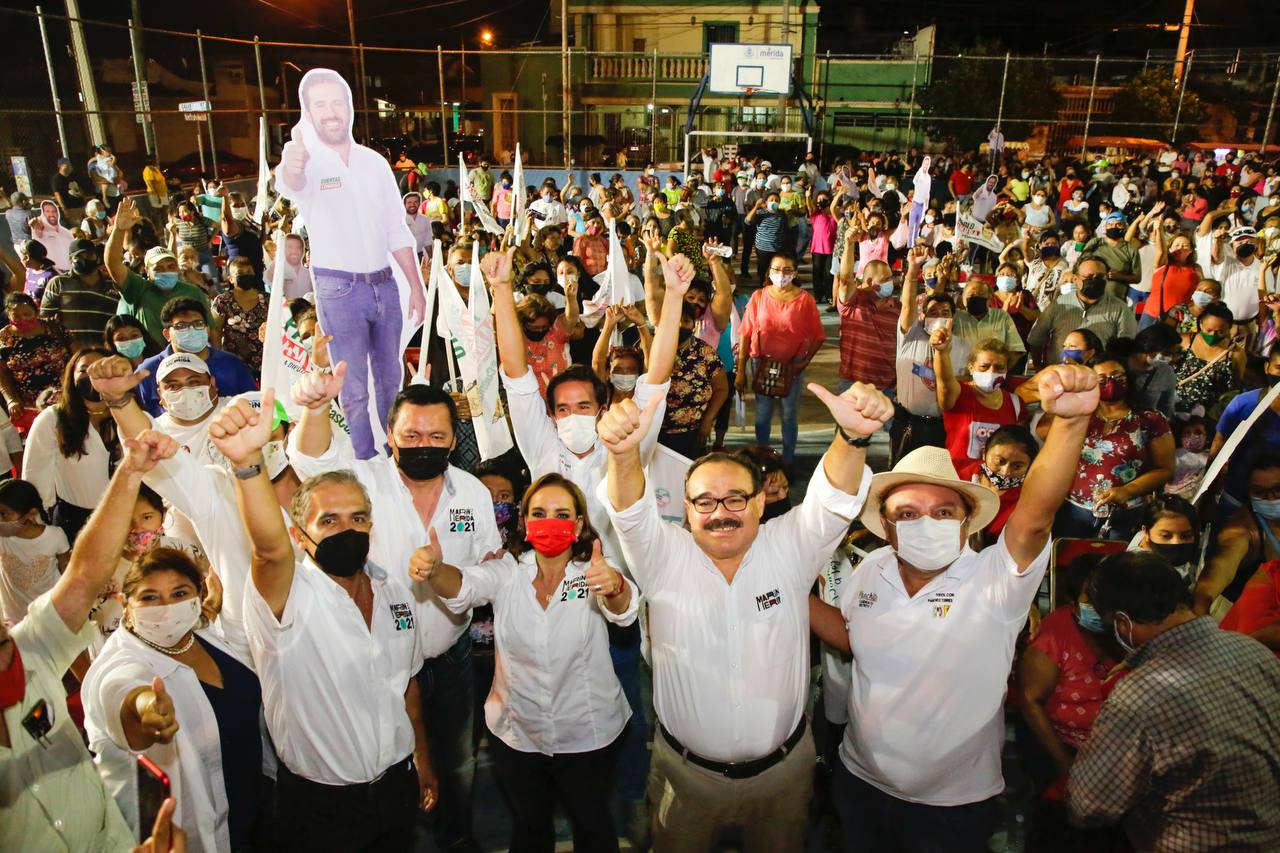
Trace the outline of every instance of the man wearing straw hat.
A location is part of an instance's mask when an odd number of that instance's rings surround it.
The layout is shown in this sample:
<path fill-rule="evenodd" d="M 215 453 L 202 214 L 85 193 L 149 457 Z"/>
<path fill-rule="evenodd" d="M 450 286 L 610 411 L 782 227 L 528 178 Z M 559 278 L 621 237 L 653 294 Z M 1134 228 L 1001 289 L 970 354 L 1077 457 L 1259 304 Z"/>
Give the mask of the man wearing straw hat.
<path fill-rule="evenodd" d="M 999 510 L 999 497 L 988 487 L 960 480 L 945 449 L 924 446 L 903 457 L 891 471 L 874 475 L 860 517 L 867 529 L 890 543 L 866 557 L 841 590 L 840 608 L 811 604 L 812 628 L 825 642 L 852 655 L 849 719 L 834 783 L 836 806 L 847 832 L 845 849 L 983 851 L 997 817 L 996 796 L 1002 792 L 1003 702 L 1016 639 L 1047 568 L 1051 523 L 1075 476 L 1087 425 L 1099 399 L 1096 377 L 1089 368 L 1057 364 L 1036 377 L 1045 411 L 1055 415 L 1053 425 L 1026 479 L 1021 498 L 997 543 L 977 553 L 968 547 L 969 537 L 987 527 Z"/>

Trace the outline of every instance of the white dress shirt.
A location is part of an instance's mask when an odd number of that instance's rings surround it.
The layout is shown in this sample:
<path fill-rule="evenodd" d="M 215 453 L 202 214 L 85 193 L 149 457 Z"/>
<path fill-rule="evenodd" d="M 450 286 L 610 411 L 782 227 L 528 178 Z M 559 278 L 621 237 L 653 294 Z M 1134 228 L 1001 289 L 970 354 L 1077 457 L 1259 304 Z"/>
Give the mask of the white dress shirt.
<path fill-rule="evenodd" d="M 66 536 L 61 528 L 47 524 L 38 536 L 30 540 L 16 536 L 0 536 L 0 617 L 10 625 L 17 624 L 25 615 L 30 604 L 39 596 L 53 588 L 60 577 L 59 556 L 71 550 Z"/>
<path fill-rule="evenodd" d="M 98 430 L 92 426 L 88 429 L 84 443 L 84 453 L 77 457 L 65 457 L 59 448 L 57 430 L 56 407 L 50 406 L 36 416 L 28 433 L 26 451 L 24 455 L 22 478 L 36 487 L 46 509 L 50 509 L 59 498 L 77 507 L 88 509 L 96 507 L 108 488 L 110 477 L 110 456 Z"/>
<path fill-rule="evenodd" d="M 513 379 L 499 370 L 505 388 L 516 444 L 529 469 L 532 481 L 552 472 L 561 474 L 580 488 L 587 499 L 588 515 L 601 541 L 606 560 L 622 560 L 623 556 L 607 508 L 607 501 L 597 496 L 597 488 L 606 477 L 608 452 L 598 440 L 585 457 L 579 457 L 568 449 L 560 439 L 554 419 L 547 413 L 547 402 L 530 367 L 524 377 Z M 663 401 L 658 404 L 649 432 L 641 442 L 641 456 L 646 465 L 652 460 L 665 411 L 667 391 L 671 384 L 650 385 L 645 374 L 637 384 L 632 399 L 642 410 L 654 396 L 660 395 Z"/>
<path fill-rule="evenodd" d="M 70 245 L 78 237 L 75 233 L 60 224 L 52 226 L 42 219 L 43 230 L 37 234 L 34 230 L 32 235 L 35 240 L 43 245 L 46 249 L 47 256 L 54 266 L 55 270 L 61 273 L 68 273 L 71 269 L 69 255 Z"/>
<path fill-rule="evenodd" d="M 349 593 L 306 559 L 296 565 L 287 601 L 279 621 L 252 582 L 246 588 L 245 617 L 251 651 L 261 685 L 267 726 L 281 761 L 295 775 L 330 786 L 369 783 L 393 765 L 408 758 L 415 748 L 415 737 L 403 696 L 422 663 L 412 597 L 406 586 L 371 563 L 365 564 L 373 589 L 372 620 L 369 626 Z"/>
<path fill-rule="evenodd" d="M 1234 318 L 1237 322 L 1255 319 L 1259 311 L 1259 272 L 1262 261 L 1255 256 L 1250 264 L 1246 265 L 1235 256 L 1230 245 L 1223 247 L 1223 257 L 1221 262 L 1212 266 L 1211 276 L 1221 283 L 1222 300 L 1232 312 Z"/>
<path fill-rule="evenodd" d="M 613 668 L 605 621 L 624 626 L 635 622 L 640 594 L 632 587 L 629 606 L 622 614 L 613 614 L 588 587 L 584 575 L 590 563 L 573 561 L 566 566 L 565 577 L 544 611 L 532 586 L 538 571 L 535 552 L 529 549 L 518 559 L 510 555 L 466 569 L 458 596 L 445 602 L 458 613 L 489 602 L 493 604 L 496 659 L 492 689 L 484 705 L 488 728 L 513 750 L 553 755 L 598 750 L 612 743 L 625 728 L 632 713 Z"/>
<path fill-rule="evenodd" d="M 313 283 L 309 268 L 304 264 L 294 267 L 285 261 L 283 271 L 283 293 L 286 298 L 291 299 L 304 297 L 313 290 Z M 275 263 L 271 262 L 267 265 L 264 275 L 264 280 L 269 287 L 274 280 L 275 270 Z"/>
<path fill-rule="evenodd" d="M 847 656 L 842 652 L 823 643 L 821 647 L 821 658 L 823 713 L 828 721 L 840 725 L 846 724 L 848 717 L 848 699 L 851 677 L 851 665 Z M 841 590 L 850 577 L 853 571 L 849 558 L 842 549 L 838 549 L 824 567 L 821 576 L 821 601 L 839 608 Z"/>
<path fill-rule="evenodd" d="M 294 203 L 305 218 L 313 267 L 359 273 L 377 272 L 390 265 L 389 253 L 399 248 L 414 248 L 415 242 L 405 221 L 405 211 L 394 174 L 384 157 L 371 149 L 351 141 L 346 164 L 332 148 L 320 141 L 306 119 L 299 122 L 309 158 L 305 171 L 305 187 L 299 191 L 291 190 L 278 168 L 275 184 L 280 194 Z"/>
<path fill-rule="evenodd" d="M 847 729 L 840 750 L 840 758 L 851 773 L 897 799 L 937 806 L 954 806 L 982 801 L 1002 792 L 1001 750 L 1005 735 L 1003 704 L 1017 636 L 1046 569 L 1050 551 L 1049 542 L 1021 575 L 1002 535 L 997 543 L 977 553 L 967 547 L 953 564 L 910 598 L 905 590 L 894 550 L 887 546 L 871 553 L 842 587 L 840 607 L 848 626 L 853 658 Z"/>
<path fill-rule="evenodd" d="M 432 225 L 434 218 L 420 213 L 412 215 L 405 213 L 405 221 L 415 242 L 415 250 L 419 256 L 430 251 L 434 239 Z"/>
<path fill-rule="evenodd" d="M 529 204 L 529 209 L 544 215 L 543 219 L 532 218 L 532 222 L 535 232 L 545 226 L 557 226 L 567 224 L 568 220 L 568 214 L 564 205 L 553 197 L 549 200 L 540 197 Z"/>
<path fill-rule="evenodd" d="M 801 505 L 762 526 L 729 584 L 686 529 L 661 521 L 652 491 L 620 512 L 609 510 L 624 553 L 648 604 L 648 631 L 653 669 L 655 710 L 661 723 L 693 753 L 718 762 L 741 762 L 762 758 L 780 747 L 797 727 L 803 715 L 809 680 L 808 590 L 863 505 L 871 479 L 871 470 L 865 468 L 857 496 L 844 493 L 829 483 L 820 460 Z M 607 482 L 600 485 L 600 500 L 607 502 Z"/>
<path fill-rule="evenodd" d="M 100 775 L 134 830 L 137 817 L 136 755 L 142 754 L 156 763 L 168 776 L 177 806 L 173 821 L 186 832 L 189 851 L 208 853 L 230 850 L 227 795 L 222 769 L 222 750 L 217 719 L 194 669 L 148 646 L 125 629 L 114 632 L 88 670 L 82 688 L 85 713 L 85 727 Z M 151 686 L 154 677 L 161 677 L 173 703 L 181 727 L 170 744 L 157 744 L 139 753 L 130 747 L 120 719 L 121 706 L 132 689 Z M 233 653 L 207 630 L 200 630 L 200 637 L 233 657 Z"/>
<path fill-rule="evenodd" d="M 296 430 L 290 437 L 287 454 L 295 471 L 303 481 L 326 471 L 352 470 L 369 494 L 372 510 L 370 560 L 383 568 L 413 592 L 420 648 L 426 658 L 435 657 L 450 649 L 470 624 L 470 612 L 456 614 L 449 611 L 426 582 L 412 581 L 407 573 L 414 550 L 427 544 L 430 538 L 393 458 L 384 456 L 355 460 L 348 438 L 335 432 L 326 453 L 319 457 L 307 457 L 297 449 Z M 486 554 L 503 548 L 490 492 L 476 477 L 451 465 L 444 473 L 444 486 L 429 525 L 437 533 L 444 561 L 455 566 L 472 566 L 482 562 Z"/>

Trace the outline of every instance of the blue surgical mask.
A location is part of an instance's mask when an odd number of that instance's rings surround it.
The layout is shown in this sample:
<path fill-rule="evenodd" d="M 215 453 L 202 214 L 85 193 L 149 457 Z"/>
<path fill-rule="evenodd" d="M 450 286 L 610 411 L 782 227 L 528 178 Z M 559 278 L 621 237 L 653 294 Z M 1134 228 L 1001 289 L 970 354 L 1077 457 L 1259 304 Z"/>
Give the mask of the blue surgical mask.
<path fill-rule="evenodd" d="M 1105 627 L 1103 620 L 1096 610 L 1090 603 L 1084 602 L 1078 602 L 1078 623 L 1079 627 L 1091 633 L 1098 634 L 1104 633 Z"/>
<path fill-rule="evenodd" d="M 131 360 L 140 357 L 143 353 L 145 349 L 145 340 L 141 337 L 127 340 L 115 342 L 115 348 L 117 353 L 122 356 Z"/>
<path fill-rule="evenodd" d="M 158 272 L 153 274 L 153 279 L 157 287 L 165 292 L 173 289 L 179 281 L 179 272 Z"/>
<path fill-rule="evenodd" d="M 932 289 L 936 288 L 938 280 L 936 277 L 932 277 L 928 278 L 925 278 L 924 281 L 927 288 Z"/>
<path fill-rule="evenodd" d="M 1212 303 L 1214 300 L 1211 294 L 1203 291 L 1194 291 L 1191 295 L 1191 301 L 1198 307 L 1205 307 Z"/>
<path fill-rule="evenodd" d="M 99 220 L 106 220 L 108 216 L 107 211 L 100 210 L 95 213 L 95 217 Z"/>
<path fill-rule="evenodd" d="M 1062 362 L 1065 364 L 1079 364 L 1083 362 L 1083 358 L 1084 350 L 1080 349 L 1061 349 Z"/>
<path fill-rule="evenodd" d="M 1270 520 L 1280 520 L 1280 499 L 1265 500 L 1254 498 L 1251 501 L 1251 505 L 1255 513 L 1261 517 Z"/>
<path fill-rule="evenodd" d="M 199 329 L 189 328 L 178 330 L 171 330 L 171 342 L 175 350 L 190 353 L 199 353 L 208 346 L 208 329 Z"/>
<path fill-rule="evenodd" d="M 996 280 L 996 284 L 999 291 L 1004 292 L 1012 292 L 1016 290 L 1018 285 L 1017 279 L 1012 276 L 999 276 Z"/>
<path fill-rule="evenodd" d="M 886 298 L 892 295 L 894 291 L 894 284 L 892 280 L 889 280 L 878 284 L 878 295 L 882 298 Z"/>
<path fill-rule="evenodd" d="M 471 281 L 471 263 L 458 264 L 455 268 L 455 281 L 462 287 L 469 288 Z"/>

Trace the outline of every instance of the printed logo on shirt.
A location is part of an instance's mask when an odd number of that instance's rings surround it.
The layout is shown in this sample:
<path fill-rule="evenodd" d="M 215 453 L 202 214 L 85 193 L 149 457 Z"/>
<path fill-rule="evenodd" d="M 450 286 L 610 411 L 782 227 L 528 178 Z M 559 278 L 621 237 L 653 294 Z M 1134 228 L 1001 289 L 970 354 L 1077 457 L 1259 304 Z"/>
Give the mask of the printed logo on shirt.
<path fill-rule="evenodd" d="M 955 593 L 951 592 L 935 592 L 926 598 L 926 603 L 931 605 L 933 617 L 939 619 L 945 618 L 954 602 Z"/>
<path fill-rule="evenodd" d="M 946 617 L 951 607 L 951 604 L 935 604 L 932 608 L 932 614 L 934 618 L 941 619 Z"/>
<path fill-rule="evenodd" d="M 859 608 L 870 608 L 874 607 L 879 598 L 875 592 L 859 592 Z"/>
<path fill-rule="evenodd" d="M 395 625 L 397 631 L 413 630 L 414 626 L 414 616 L 411 606 L 407 603 L 392 603 L 389 606 Z"/>
<path fill-rule="evenodd" d="M 562 582 L 561 589 L 560 601 L 583 600 L 589 598 L 590 591 L 586 582 L 585 577 L 579 576 L 571 579 L 567 578 Z"/>
<path fill-rule="evenodd" d="M 1000 428 L 1000 424 L 988 422 L 974 421 L 970 425 L 970 434 L 967 452 L 970 459 L 981 459 L 988 440 L 992 434 Z"/>
<path fill-rule="evenodd" d="M 338 176 L 330 177 L 321 178 L 320 183 L 320 191 L 342 189 L 342 178 Z"/>
<path fill-rule="evenodd" d="M 451 508 L 449 511 L 449 523 L 448 530 L 455 533 L 474 532 L 476 528 L 473 510 L 469 508 Z"/>
<path fill-rule="evenodd" d="M 775 589 L 768 592 L 754 596 L 758 612 L 762 612 L 781 604 L 781 595 L 780 590 Z"/>

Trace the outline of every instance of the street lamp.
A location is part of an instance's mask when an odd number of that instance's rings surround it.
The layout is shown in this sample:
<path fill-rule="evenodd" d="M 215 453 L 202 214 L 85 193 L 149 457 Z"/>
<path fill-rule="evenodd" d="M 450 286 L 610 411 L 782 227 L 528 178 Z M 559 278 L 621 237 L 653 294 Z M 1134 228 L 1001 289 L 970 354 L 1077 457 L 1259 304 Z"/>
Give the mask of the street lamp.
<path fill-rule="evenodd" d="M 486 29 L 482 32 L 480 37 L 482 44 L 488 47 L 492 47 L 494 40 L 494 35 L 491 30 Z"/>

